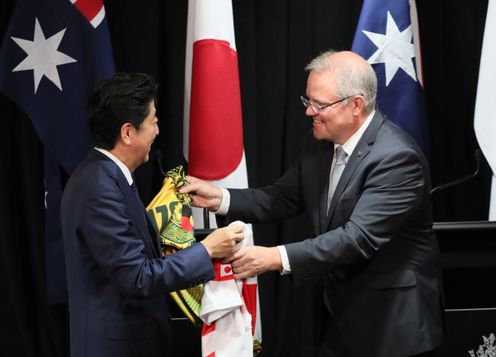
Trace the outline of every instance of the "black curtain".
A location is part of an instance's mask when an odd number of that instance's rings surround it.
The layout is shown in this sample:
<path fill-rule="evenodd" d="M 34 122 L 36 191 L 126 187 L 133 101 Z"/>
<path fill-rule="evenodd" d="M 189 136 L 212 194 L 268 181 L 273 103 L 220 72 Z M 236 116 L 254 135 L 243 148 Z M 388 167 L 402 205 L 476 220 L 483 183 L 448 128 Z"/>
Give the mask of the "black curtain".
<path fill-rule="evenodd" d="M 298 157 L 302 137 L 311 129 L 311 123 L 304 113 L 298 97 L 305 92 L 306 76 L 304 66 L 312 58 L 326 49 L 350 49 L 361 6 L 362 0 L 233 0 L 243 106 L 244 141 L 250 186 L 257 187 L 274 182 Z M 0 190 L 0 273 L 3 289 L 0 311 L 2 330 L 0 345 L 5 356 L 29 356 L 54 357 L 67 355 L 67 306 L 47 304 L 44 273 L 43 214 L 43 165 L 42 146 L 28 118 L 0 93 L 0 143 L 3 156 Z M 425 86 L 430 137 L 432 179 L 435 186 L 468 174 L 475 169 L 474 150 L 478 147 L 472 126 L 479 64 L 487 1 L 437 1 L 417 0 L 421 35 Z M 140 2 L 125 0 L 107 0 L 105 4 L 117 69 L 121 71 L 144 71 L 156 77 L 160 84 L 158 111 L 161 132 L 155 146 L 163 152 L 163 168 L 171 168 L 182 162 L 182 115 L 187 2 L 150 0 Z M 259 277 L 262 316 L 264 356 L 312 356 L 314 352 L 313 322 L 309 314 L 320 298 L 317 286 L 294 287 L 288 278 L 269 273 Z M 481 172 L 473 181 L 434 194 L 435 221 L 486 220 L 489 202 L 490 170 L 484 159 Z M 254 227 L 256 244 L 267 246 L 296 241 L 312 235 L 306 218 L 302 216 L 280 225 L 258 225 Z M 153 153 L 152 160 L 136 171 L 143 200 L 149 201 L 161 186 L 161 176 Z M 3 37 L 16 0 L 1 0 L 0 5 L 0 42 Z"/>

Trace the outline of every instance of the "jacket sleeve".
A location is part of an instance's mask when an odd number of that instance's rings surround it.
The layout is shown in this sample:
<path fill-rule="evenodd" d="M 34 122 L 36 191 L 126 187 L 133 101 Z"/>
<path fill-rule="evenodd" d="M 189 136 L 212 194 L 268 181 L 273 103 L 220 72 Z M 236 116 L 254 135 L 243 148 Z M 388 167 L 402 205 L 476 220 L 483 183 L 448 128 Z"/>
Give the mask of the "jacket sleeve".
<path fill-rule="evenodd" d="M 252 223 L 275 223 L 302 213 L 303 209 L 302 192 L 300 178 L 300 161 L 293 165 L 275 184 L 258 189 L 229 189 L 231 200 L 227 218 L 228 222 L 239 220 Z"/>
<path fill-rule="evenodd" d="M 337 267 L 355 264 L 369 260 L 395 236 L 412 212 L 418 208 L 424 198 L 425 187 L 424 172 L 418 155 L 413 149 L 404 149 L 394 151 L 368 167 L 362 183 L 354 183 L 361 185 L 354 197 L 343 197 L 335 211 L 344 211 L 349 213 L 338 212 L 343 215 L 343 224 L 316 237 L 292 244 L 286 245 L 287 252 L 295 282 L 304 281 L 311 276 L 323 274 Z"/>
<path fill-rule="evenodd" d="M 129 207 L 125 204 L 123 195 L 117 188 L 109 186 L 94 193 L 87 201 L 83 211 L 82 223 L 78 231 L 78 238 L 87 246 L 87 250 L 92 257 L 87 257 L 88 264 L 97 264 L 104 272 L 122 295 L 133 297 L 147 297 L 194 286 L 205 282 L 213 278 L 213 267 L 207 252 L 202 244 L 195 244 L 174 254 L 160 258 L 153 258 L 146 254 L 143 239 L 150 239 L 150 236 L 141 237 L 129 216 Z"/>

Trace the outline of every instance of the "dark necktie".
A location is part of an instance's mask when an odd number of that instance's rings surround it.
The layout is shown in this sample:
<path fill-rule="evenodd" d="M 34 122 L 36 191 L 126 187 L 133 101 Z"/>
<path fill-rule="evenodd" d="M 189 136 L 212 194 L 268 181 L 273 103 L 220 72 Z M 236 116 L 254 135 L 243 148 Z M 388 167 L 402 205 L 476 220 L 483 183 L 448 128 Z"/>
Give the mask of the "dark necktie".
<path fill-rule="evenodd" d="M 130 187 L 135 195 L 136 200 L 138 201 L 139 205 L 142 209 L 143 215 L 143 218 L 145 218 L 144 216 L 146 213 L 145 207 L 144 206 L 142 202 L 139 194 L 138 189 L 135 183 L 135 181 L 134 180 Z"/>
<path fill-rule="evenodd" d="M 154 248 L 157 247 L 155 250 L 160 257 L 160 253 L 158 253 L 158 248 L 157 243 L 155 239 L 156 239 L 156 232 L 152 226 L 151 226 L 150 222 L 147 218 L 148 214 L 139 195 L 138 189 L 135 183 L 135 181 L 134 180 L 130 187 L 134 193 L 139 205 L 142 209 L 142 212 L 143 224 L 147 227 L 149 231 L 149 235 L 148 235 L 151 240 L 154 247 Z"/>

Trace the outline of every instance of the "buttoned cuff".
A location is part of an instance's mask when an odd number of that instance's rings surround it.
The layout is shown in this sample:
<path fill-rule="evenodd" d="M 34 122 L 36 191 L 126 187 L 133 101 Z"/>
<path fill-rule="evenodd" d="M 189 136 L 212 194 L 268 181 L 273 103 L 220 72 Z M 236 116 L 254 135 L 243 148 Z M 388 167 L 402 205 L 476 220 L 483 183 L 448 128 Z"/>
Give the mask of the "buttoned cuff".
<path fill-rule="evenodd" d="M 219 215 L 223 215 L 223 216 L 227 215 L 229 209 L 230 203 L 230 194 L 228 190 L 224 188 L 221 188 L 223 194 L 222 197 L 220 206 L 218 210 L 214 212 L 215 214 Z"/>
<path fill-rule="evenodd" d="M 277 246 L 277 247 L 279 250 L 280 255 L 283 269 L 280 272 L 281 275 L 284 275 L 291 274 L 291 269 L 290 265 L 289 260 L 285 246 L 284 246 L 280 245 L 282 246 Z"/>

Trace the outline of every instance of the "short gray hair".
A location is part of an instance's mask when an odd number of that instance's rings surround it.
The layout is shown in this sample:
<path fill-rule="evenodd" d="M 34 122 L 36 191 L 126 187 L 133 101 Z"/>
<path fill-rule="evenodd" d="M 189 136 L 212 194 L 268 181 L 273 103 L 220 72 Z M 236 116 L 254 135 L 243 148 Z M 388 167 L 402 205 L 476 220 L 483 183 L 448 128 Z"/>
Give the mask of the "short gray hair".
<path fill-rule="evenodd" d="M 364 98 L 366 112 L 370 112 L 376 107 L 377 87 L 377 78 L 375 72 L 370 64 L 363 59 L 363 65 L 357 65 L 357 61 L 351 61 L 347 62 L 340 59 L 336 61 L 335 55 L 339 53 L 333 50 L 329 50 L 321 54 L 312 60 L 305 68 L 306 71 L 327 72 L 336 75 L 336 95 L 342 98 L 362 94 Z"/>

